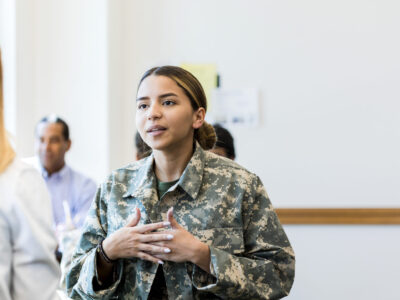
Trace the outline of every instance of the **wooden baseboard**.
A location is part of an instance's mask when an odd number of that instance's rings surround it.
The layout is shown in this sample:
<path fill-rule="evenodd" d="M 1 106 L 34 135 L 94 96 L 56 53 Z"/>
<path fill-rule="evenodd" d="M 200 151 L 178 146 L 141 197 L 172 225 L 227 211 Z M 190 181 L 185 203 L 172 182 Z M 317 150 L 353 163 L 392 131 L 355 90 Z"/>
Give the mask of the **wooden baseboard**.
<path fill-rule="evenodd" d="M 366 225 L 379 224 L 387 224 L 391 225 L 400 224 L 400 208 L 277 208 L 276 211 L 282 224 L 362 224 Z"/>

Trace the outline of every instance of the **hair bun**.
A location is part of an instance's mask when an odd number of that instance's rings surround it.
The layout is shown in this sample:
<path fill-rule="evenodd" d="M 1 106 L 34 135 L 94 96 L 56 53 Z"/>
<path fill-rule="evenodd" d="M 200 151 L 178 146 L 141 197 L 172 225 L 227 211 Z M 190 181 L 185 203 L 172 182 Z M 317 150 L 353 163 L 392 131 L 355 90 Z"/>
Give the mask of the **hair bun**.
<path fill-rule="evenodd" d="M 216 142 L 216 134 L 214 129 L 212 125 L 211 125 L 205 121 L 204 121 L 203 125 L 196 131 L 195 139 L 196 137 L 196 139 L 204 150 L 208 150 L 213 148 Z"/>

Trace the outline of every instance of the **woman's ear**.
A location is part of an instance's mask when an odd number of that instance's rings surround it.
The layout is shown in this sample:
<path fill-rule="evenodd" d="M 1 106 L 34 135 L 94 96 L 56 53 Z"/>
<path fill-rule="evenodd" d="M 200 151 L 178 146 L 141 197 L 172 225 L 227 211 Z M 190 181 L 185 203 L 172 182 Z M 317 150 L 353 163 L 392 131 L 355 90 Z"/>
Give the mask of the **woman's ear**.
<path fill-rule="evenodd" d="M 193 125 L 192 125 L 194 129 L 198 129 L 199 128 L 203 125 L 205 117 L 205 109 L 202 107 L 200 107 L 194 112 L 193 117 Z"/>

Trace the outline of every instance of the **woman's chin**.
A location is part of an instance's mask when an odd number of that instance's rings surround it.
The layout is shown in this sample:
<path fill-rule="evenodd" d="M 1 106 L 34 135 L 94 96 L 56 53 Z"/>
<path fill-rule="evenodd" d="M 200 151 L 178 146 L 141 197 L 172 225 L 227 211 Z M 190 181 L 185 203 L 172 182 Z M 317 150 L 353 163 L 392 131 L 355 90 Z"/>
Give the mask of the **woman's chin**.
<path fill-rule="evenodd" d="M 168 148 L 168 145 L 165 143 L 158 142 L 154 143 L 148 144 L 150 148 L 154 151 L 162 151 Z"/>

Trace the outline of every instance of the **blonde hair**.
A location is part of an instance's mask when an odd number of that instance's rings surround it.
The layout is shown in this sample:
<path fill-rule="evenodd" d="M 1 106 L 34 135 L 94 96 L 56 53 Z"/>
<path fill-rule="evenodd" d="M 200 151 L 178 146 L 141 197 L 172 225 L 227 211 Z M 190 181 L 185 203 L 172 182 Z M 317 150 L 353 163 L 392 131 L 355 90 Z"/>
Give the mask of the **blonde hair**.
<path fill-rule="evenodd" d="M 142 77 L 139 84 L 140 85 L 144 79 L 151 75 L 165 76 L 175 81 L 183 90 L 190 100 L 192 108 L 196 110 L 202 106 L 207 112 L 207 100 L 203 89 L 200 83 L 195 76 L 182 68 L 175 66 L 162 66 L 153 68 L 147 71 Z M 216 141 L 216 135 L 213 126 L 205 121 L 202 126 L 194 131 L 194 137 L 199 143 L 202 148 L 206 150 L 212 149 Z"/>
<path fill-rule="evenodd" d="M 4 120 L 4 113 L 3 90 L 3 77 L 1 57 L 1 50 L 0 52 L 0 174 L 4 171 L 13 160 L 15 156 L 15 152 L 12 147 L 8 139 L 7 134 L 5 127 Z"/>

